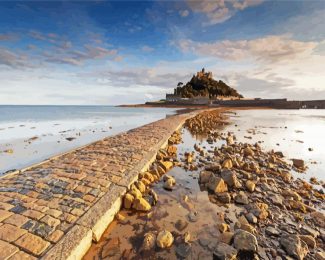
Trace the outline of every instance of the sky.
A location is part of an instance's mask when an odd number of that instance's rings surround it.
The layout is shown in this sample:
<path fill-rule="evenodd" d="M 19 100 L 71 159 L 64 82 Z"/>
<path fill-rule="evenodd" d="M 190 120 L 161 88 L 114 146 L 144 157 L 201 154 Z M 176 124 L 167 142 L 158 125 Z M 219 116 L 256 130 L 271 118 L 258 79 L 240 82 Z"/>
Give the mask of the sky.
<path fill-rule="evenodd" d="M 110 105 L 139 103 L 162 99 L 166 93 L 171 93 L 178 82 L 187 82 L 195 72 L 204 67 L 207 71 L 212 71 L 215 79 L 224 81 L 247 97 L 302 99 L 325 99 L 325 1 L 294 1 L 237 0 L 133 1 L 53 1 L 0 1 L 0 104 L 81 105 Z"/>

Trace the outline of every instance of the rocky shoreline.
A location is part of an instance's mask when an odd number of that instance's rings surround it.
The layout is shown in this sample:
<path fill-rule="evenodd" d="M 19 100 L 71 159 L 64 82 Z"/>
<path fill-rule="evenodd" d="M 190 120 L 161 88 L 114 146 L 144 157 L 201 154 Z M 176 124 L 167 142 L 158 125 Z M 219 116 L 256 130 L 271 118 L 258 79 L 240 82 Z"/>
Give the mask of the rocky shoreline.
<path fill-rule="evenodd" d="M 226 118 L 217 110 L 209 110 L 201 113 L 185 122 L 184 126 L 192 135 L 204 137 L 210 147 L 197 143 L 193 146 L 192 151 L 182 154 L 177 152 L 177 144 L 181 143 L 181 132 L 177 131 L 169 138 L 167 149 L 161 149 L 157 155 L 156 160 L 147 172 L 140 173 L 138 181 L 133 184 L 124 198 L 124 208 L 131 212 L 144 212 L 146 218 L 149 223 L 156 213 L 154 209 L 159 199 L 157 194 L 154 190 L 156 183 L 160 183 L 165 190 L 172 191 L 176 188 L 176 179 L 167 173 L 174 167 L 180 167 L 189 172 L 198 172 L 198 182 L 202 191 L 208 191 L 209 201 L 223 208 L 215 222 L 215 232 L 213 241 L 198 237 L 187 230 L 188 224 L 196 222 L 201 212 L 194 210 L 189 196 L 182 197 L 180 204 L 190 211 L 185 219 L 175 220 L 174 226 L 177 231 L 157 228 L 143 234 L 142 243 L 139 249 L 142 258 L 170 247 L 175 247 L 176 258 L 188 258 L 191 252 L 191 247 L 199 245 L 211 252 L 210 257 L 214 259 L 325 259 L 324 247 L 325 235 L 325 217 L 322 211 L 325 196 L 321 187 L 325 184 L 314 179 L 308 182 L 292 176 L 292 172 L 302 172 L 306 170 L 305 162 L 300 159 L 286 159 L 280 151 L 264 151 L 258 143 L 252 144 L 236 142 L 236 136 L 232 133 L 220 133 L 219 128 L 227 123 Z M 118 213 L 117 219 L 121 224 L 128 218 Z"/>

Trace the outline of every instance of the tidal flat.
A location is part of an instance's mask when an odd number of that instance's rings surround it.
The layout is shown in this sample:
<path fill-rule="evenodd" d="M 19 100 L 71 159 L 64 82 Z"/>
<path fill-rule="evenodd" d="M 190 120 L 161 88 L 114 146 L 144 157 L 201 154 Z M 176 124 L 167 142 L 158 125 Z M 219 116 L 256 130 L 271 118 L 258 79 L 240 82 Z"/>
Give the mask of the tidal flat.
<path fill-rule="evenodd" d="M 92 246 L 83 259 L 250 259 L 282 259 L 286 257 L 292 257 L 296 259 L 324 259 L 325 219 L 324 214 L 324 174 L 321 166 L 324 162 L 321 134 L 325 128 L 323 111 L 239 110 L 241 111 L 227 111 L 221 115 L 219 111 L 205 112 L 186 122 L 182 131 L 174 135 L 183 141 L 173 138 L 168 147 L 158 153 L 157 158 L 147 173 L 138 175 L 141 179 L 130 188 L 128 199 L 124 198 L 124 207 L 116 217 L 115 221 L 110 225 L 99 242 Z M 169 169 L 166 162 L 172 162 L 173 167 Z"/>

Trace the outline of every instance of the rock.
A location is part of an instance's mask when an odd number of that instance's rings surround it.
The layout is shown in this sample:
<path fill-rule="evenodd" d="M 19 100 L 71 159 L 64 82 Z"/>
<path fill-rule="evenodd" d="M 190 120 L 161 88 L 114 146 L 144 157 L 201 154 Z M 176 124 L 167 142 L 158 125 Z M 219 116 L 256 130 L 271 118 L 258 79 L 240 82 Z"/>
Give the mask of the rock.
<path fill-rule="evenodd" d="M 153 176 L 154 175 L 148 172 L 145 172 L 143 175 L 143 179 L 149 181 L 149 183 L 151 183 L 155 181 L 155 177 Z"/>
<path fill-rule="evenodd" d="M 310 235 L 314 237 L 315 238 L 317 238 L 320 234 L 317 230 L 313 229 L 306 225 L 304 226 L 302 226 L 301 229 L 301 233 L 305 235 Z"/>
<path fill-rule="evenodd" d="M 125 224 L 126 222 L 126 217 L 123 215 L 119 213 L 118 212 L 115 216 L 115 217 L 120 223 Z"/>
<path fill-rule="evenodd" d="M 242 191 L 240 191 L 239 194 L 236 195 L 235 199 L 234 199 L 236 203 L 246 205 L 250 202 L 249 201 L 247 195 Z"/>
<path fill-rule="evenodd" d="M 247 223 L 247 224 L 236 222 L 235 224 L 235 228 L 234 226 L 235 230 L 236 230 L 240 229 L 248 232 L 252 234 L 256 234 L 256 229 L 251 225 Z"/>
<path fill-rule="evenodd" d="M 300 195 L 296 192 L 291 190 L 283 190 L 282 195 L 285 197 L 293 198 L 296 201 L 301 201 L 302 199 Z"/>
<path fill-rule="evenodd" d="M 270 236 L 279 236 L 280 234 L 280 232 L 275 228 L 271 226 L 269 226 L 265 229 L 265 233 Z"/>
<path fill-rule="evenodd" d="M 233 136 L 229 135 L 226 139 L 227 145 L 230 145 L 234 144 Z"/>
<path fill-rule="evenodd" d="M 325 260 L 325 252 L 323 251 L 321 252 L 316 252 L 315 255 L 315 259 L 318 260 Z"/>
<path fill-rule="evenodd" d="M 208 239 L 203 238 L 199 238 L 199 244 L 203 247 L 207 247 L 210 242 L 210 240 Z"/>
<path fill-rule="evenodd" d="M 209 171 L 206 171 L 204 170 L 200 172 L 199 181 L 201 184 L 205 184 L 209 182 L 210 178 L 213 176 L 213 172 Z"/>
<path fill-rule="evenodd" d="M 198 220 L 198 212 L 194 211 L 192 211 L 187 215 L 189 220 L 189 221 L 193 222 L 197 222 Z"/>
<path fill-rule="evenodd" d="M 258 221 L 257 217 L 253 214 L 252 213 L 248 213 L 246 216 L 246 220 L 247 219 L 249 223 L 256 224 Z"/>
<path fill-rule="evenodd" d="M 130 209 L 134 200 L 134 196 L 129 193 L 128 193 L 124 196 L 123 205 L 124 203 L 124 208 L 129 209 Z"/>
<path fill-rule="evenodd" d="M 254 156 L 254 152 L 250 147 L 246 147 L 244 150 L 244 156 Z"/>
<path fill-rule="evenodd" d="M 149 251 L 155 248 L 156 240 L 156 235 L 154 233 L 150 232 L 148 233 L 146 233 L 144 237 L 143 243 L 141 249 L 141 250 L 145 251 Z"/>
<path fill-rule="evenodd" d="M 245 184 L 246 188 L 251 192 L 253 192 L 255 189 L 255 183 L 253 181 L 247 180 Z"/>
<path fill-rule="evenodd" d="M 308 247 L 314 249 L 316 247 L 316 243 L 315 238 L 309 235 L 300 235 L 299 238 L 306 243 Z"/>
<path fill-rule="evenodd" d="M 252 234 L 246 231 L 240 229 L 238 230 L 237 230 L 234 236 L 234 246 L 237 250 L 241 251 L 252 252 L 257 252 L 258 248 L 258 243 L 256 237 Z"/>
<path fill-rule="evenodd" d="M 135 184 L 138 189 L 141 193 L 144 193 L 146 191 L 146 187 L 143 182 L 139 181 L 138 180 Z"/>
<path fill-rule="evenodd" d="M 223 161 L 222 166 L 223 168 L 230 169 L 233 167 L 233 163 L 231 159 L 227 159 Z"/>
<path fill-rule="evenodd" d="M 191 249 L 192 251 L 191 245 L 187 243 L 183 243 L 179 245 L 178 245 L 175 250 L 176 254 L 176 255 L 182 259 L 187 258 L 191 253 Z"/>
<path fill-rule="evenodd" d="M 140 211 L 149 211 L 151 210 L 151 206 L 148 201 L 147 201 L 143 198 L 139 198 L 141 199 L 135 199 L 133 204 L 132 207 L 134 209 Z"/>
<path fill-rule="evenodd" d="M 182 231 L 188 226 L 188 222 L 184 220 L 180 219 L 175 223 L 175 227 L 180 231 Z"/>
<path fill-rule="evenodd" d="M 175 180 L 170 178 L 168 179 L 166 179 L 168 180 L 164 182 L 163 188 L 167 190 L 172 190 L 175 184 Z"/>
<path fill-rule="evenodd" d="M 158 197 L 157 193 L 153 190 L 151 189 L 149 192 L 150 196 L 151 195 L 153 199 L 153 205 L 156 205 L 158 201 Z"/>
<path fill-rule="evenodd" d="M 231 197 L 229 193 L 227 192 L 223 192 L 225 193 L 220 193 L 216 194 L 216 196 L 217 200 L 221 202 L 222 203 L 226 203 L 226 204 L 230 203 L 231 199 Z"/>
<path fill-rule="evenodd" d="M 162 161 L 161 160 L 160 165 L 164 170 L 166 172 L 172 168 L 173 166 L 173 162 L 169 161 Z"/>
<path fill-rule="evenodd" d="M 298 235 L 294 235 L 284 234 L 286 235 L 282 235 L 280 241 L 281 246 L 284 248 L 287 254 L 297 259 L 302 260 L 303 260 L 309 251 L 307 246 L 303 241 L 302 243 Z"/>
<path fill-rule="evenodd" d="M 218 225 L 217 223 L 218 230 L 222 233 L 223 233 L 230 230 L 230 228 L 228 224 L 224 223 L 219 223 Z"/>
<path fill-rule="evenodd" d="M 314 223 L 322 228 L 325 228 L 325 215 L 323 213 L 316 211 L 314 213 L 313 211 L 310 215 L 312 219 L 312 220 Z"/>
<path fill-rule="evenodd" d="M 305 167 L 305 165 L 304 160 L 298 159 L 292 159 L 293 165 L 295 167 L 300 169 L 304 169 Z"/>
<path fill-rule="evenodd" d="M 208 184 L 208 188 L 216 193 L 220 193 L 228 191 L 227 186 L 223 179 L 215 176 L 211 177 Z"/>
<path fill-rule="evenodd" d="M 216 260 L 233 260 L 237 259 L 237 250 L 231 246 L 227 244 L 221 242 L 220 244 L 219 242 L 215 249 L 213 255 L 213 259 Z"/>
<path fill-rule="evenodd" d="M 157 238 L 156 243 L 159 248 L 166 248 L 170 247 L 173 243 L 174 239 L 173 235 L 168 231 L 166 230 L 164 230 L 159 232 Z"/>
<path fill-rule="evenodd" d="M 291 182 L 292 178 L 292 176 L 290 172 L 286 171 L 282 171 L 281 174 L 281 178 L 282 178 L 284 182 L 289 183 Z"/>
<path fill-rule="evenodd" d="M 176 155 L 177 151 L 177 147 L 175 146 L 168 146 L 167 149 L 167 153 L 170 155 Z"/>
<path fill-rule="evenodd" d="M 227 183 L 228 186 L 233 187 L 237 187 L 237 188 L 241 186 L 238 180 L 236 175 L 233 171 L 229 170 L 222 170 L 221 172 L 221 176 L 223 180 Z"/>
<path fill-rule="evenodd" d="M 132 196 L 133 195 L 134 198 L 142 198 L 142 193 L 137 189 L 135 185 L 131 185 L 131 188 L 129 192 Z"/>

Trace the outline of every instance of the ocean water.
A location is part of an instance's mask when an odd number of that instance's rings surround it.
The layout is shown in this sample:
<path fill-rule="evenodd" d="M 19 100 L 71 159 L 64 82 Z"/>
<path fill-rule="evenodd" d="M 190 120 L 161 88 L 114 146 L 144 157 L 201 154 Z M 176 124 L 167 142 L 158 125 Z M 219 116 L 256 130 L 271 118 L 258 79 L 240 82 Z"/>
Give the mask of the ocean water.
<path fill-rule="evenodd" d="M 291 159 L 303 159 L 308 168 L 305 173 L 296 173 L 296 177 L 308 180 L 312 177 L 325 181 L 325 171 L 324 167 L 325 163 L 325 110 L 308 109 L 304 110 L 241 110 L 233 111 L 237 114 L 230 114 L 230 119 L 231 123 L 226 129 L 226 131 L 232 131 L 237 137 L 238 141 L 250 143 L 259 142 L 264 149 L 269 150 L 282 151 L 286 158 Z"/>
<path fill-rule="evenodd" d="M 163 108 L 131 108 L 104 106 L 0 106 L 0 175 L 10 170 L 19 169 L 41 161 L 57 154 L 62 153 L 97 140 L 158 120 L 175 113 L 175 109 Z"/>

